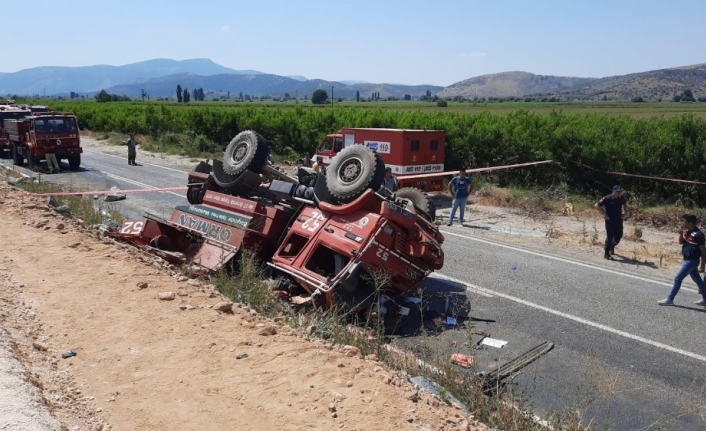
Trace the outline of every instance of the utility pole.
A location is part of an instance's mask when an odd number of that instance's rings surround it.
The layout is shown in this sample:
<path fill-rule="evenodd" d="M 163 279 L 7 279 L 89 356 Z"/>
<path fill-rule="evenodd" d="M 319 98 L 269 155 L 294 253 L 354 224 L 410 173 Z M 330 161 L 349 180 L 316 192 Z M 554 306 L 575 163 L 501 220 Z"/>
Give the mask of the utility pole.
<path fill-rule="evenodd" d="M 333 97 L 333 93 L 334 87 L 332 83 L 331 88 L 331 105 L 333 109 L 333 102 L 334 104 Z"/>

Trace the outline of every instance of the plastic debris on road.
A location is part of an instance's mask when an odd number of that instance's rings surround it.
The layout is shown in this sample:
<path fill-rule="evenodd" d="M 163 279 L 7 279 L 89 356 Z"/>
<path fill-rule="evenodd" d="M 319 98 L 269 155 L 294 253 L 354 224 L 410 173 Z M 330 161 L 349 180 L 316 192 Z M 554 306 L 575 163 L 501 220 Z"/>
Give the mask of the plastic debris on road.
<path fill-rule="evenodd" d="M 487 337 L 482 340 L 481 344 L 490 346 L 492 347 L 501 348 L 507 344 L 507 341 L 495 339 L 488 337 Z"/>

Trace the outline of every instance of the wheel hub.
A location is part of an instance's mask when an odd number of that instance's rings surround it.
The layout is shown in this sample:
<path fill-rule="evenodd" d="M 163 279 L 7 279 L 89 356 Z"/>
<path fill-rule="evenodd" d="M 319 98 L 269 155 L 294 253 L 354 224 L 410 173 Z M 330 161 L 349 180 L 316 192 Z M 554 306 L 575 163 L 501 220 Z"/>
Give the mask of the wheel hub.
<path fill-rule="evenodd" d="M 341 182 L 347 185 L 352 183 L 356 181 L 360 176 L 362 172 L 362 160 L 357 158 L 353 158 L 345 162 L 339 169 L 339 174 L 338 176 Z"/>
<path fill-rule="evenodd" d="M 243 160 L 244 159 L 248 152 L 248 144 L 244 142 L 241 142 L 241 143 L 237 145 L 234 152 L 233 153 L 233 157 L 232 157 L 235 162 L 239 162 Z"/>

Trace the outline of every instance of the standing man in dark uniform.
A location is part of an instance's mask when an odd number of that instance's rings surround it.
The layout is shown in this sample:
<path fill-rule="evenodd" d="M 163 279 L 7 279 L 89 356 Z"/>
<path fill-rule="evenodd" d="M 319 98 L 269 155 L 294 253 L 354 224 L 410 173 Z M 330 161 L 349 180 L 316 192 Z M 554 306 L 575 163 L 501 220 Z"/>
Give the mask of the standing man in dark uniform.
<path fill-rule="evenodd" d="M 138 144 L 134 137 L 134 134 L 130 133 L 128 141 L 127 139 L 125 146 L 126 144 L 128 148 L 128 164 L 131 165 L 136 165 L 135 161 L 136 155 L 136 148 Z"/>
<path fill-rule="evenodd" d="M 604 249 L 604 259 L 613 260 L 614 248 L 620 241 L 623 235 L 623 207 L 627 212 L 627 203 L 622 195 L 623 191 L 619 185 L 615 185 L 611 194 L 602 198 L 595 206 L 604 217 L 605 221 L 606 235 L 606 239 Z"/>

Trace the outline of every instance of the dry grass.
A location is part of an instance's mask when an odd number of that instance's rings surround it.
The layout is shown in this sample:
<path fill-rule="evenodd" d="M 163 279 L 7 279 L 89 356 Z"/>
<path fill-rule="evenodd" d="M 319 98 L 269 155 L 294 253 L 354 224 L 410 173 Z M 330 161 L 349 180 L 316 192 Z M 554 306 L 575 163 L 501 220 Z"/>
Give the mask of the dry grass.
<path fill-rule="evenodd" d="M 592 204 L 587 199 L 570 195 L 567 191 L 566 184 L 539 190 L 530 190 L 513 187 L 503 188 L 487 183 L 481 186 L 477 193 L 476 203 L 483 205 L 502 207 L 511 207 L 526 212 L 531 216 L 538 217 L 542 215 L 565 215 L 565 209 L 567 202 L 571 205 L 574 216 L 579 216 L 589 211 L 593 211 Z"/>
<path fill-rule="evenodd" d="M 234 301 L 242 303 L 264 315 L 299 329 L 300 333 L 309 338 L 322 340 L 335 346 L 351 345 L 358 347 L 363 355 L 374 354 L 383 362 L 404 376 L 426 376 L 441 386 L 440 402 L 448 402 L 451 395 L 464 404 L 477 420 L 497 429 L 522 431 L 545 430 L 529 412 L 532 406 L 524 394 L 514 394 L 510 392 L 489 394 L 484 388 L 484 382 L 474 369 L 467 370 L 451 364 L 444 358 L 437 356 L 433 336 L 424 332 L 418 338 L 414 351 L 423 352 L 424 362 L 420 362 L 420 357 L 411 352 L 390 352 L 386 347 L 388 341 L 384 333 L 384 317 L 372 310 L 362 314 L 313 307 L 297 308 L 288 302 L 280 300 L 273 290 L 273 285 L 278 289 L 288 289 L 287 285 L 268 281 L 270 274 L 257 261 L 254 255 L 246 252 L 240 256 L 236 271 L 229 275 L 223 271 L 216 276 L 216 287 L 225 295 Z M 576 412 L 575 408 L 568 412 L 556 412 L 552 414 L 551 424 L 565 430 L 574 431 L 586 430 Z M 465 330 L 470 341 L 473 329 L 469 326 Z"/>

